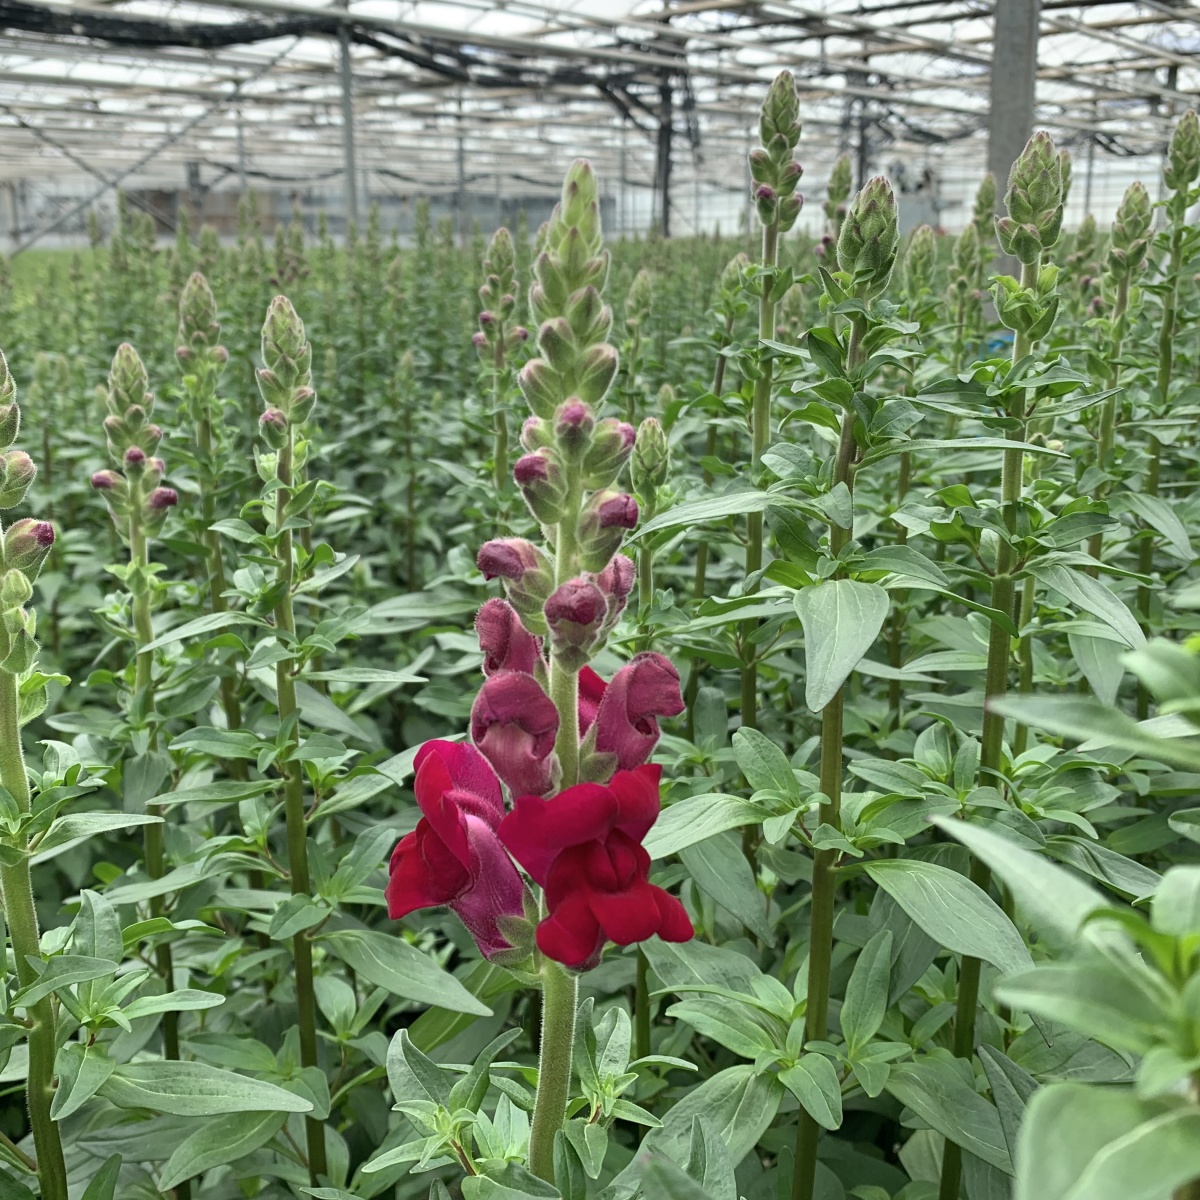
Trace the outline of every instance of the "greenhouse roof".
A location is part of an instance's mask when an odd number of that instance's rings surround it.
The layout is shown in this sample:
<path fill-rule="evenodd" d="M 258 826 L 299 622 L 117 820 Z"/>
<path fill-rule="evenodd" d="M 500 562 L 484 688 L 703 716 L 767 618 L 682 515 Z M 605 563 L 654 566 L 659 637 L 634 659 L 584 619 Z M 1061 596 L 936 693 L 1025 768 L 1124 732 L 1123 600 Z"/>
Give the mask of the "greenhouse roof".
<path fill-rule="evenodd" d="M 812 170 L 862 139 L 873 154 L 916 166 L 930 159 L 977 175 L 985 159 L 993 30 L 992 6 L 980 0 L 809 0 L 683 0 L 665 6 L 658 0 L 355 0 L 336 6 L 297 0 L 121 0 L 84 4 L 0 0 L 0 119 L 3 178 L 182 188 L 188 168 L 210 189 L 232 179 L 303 185 L 344 175 L 343 66 L 350 64 L 357 168 L 397 192 L 453 190 L 484 178 L 513 194 L 551 188 L 570 158 L 585 152 L 607 178 L 653 179 L 664 117 L 673 134 L 675 179 L 740 191 L 764 85 L 783 66 L 797 75 L 806 130 L 801 154 Z M 1161 0 L 1080 4 L 1051 0 L 1041 10 L 1035 119 L 1068 145 L 1117 158 L 1161 153 L 1170 124 L 1200 91 L 1200 7 Z"/>

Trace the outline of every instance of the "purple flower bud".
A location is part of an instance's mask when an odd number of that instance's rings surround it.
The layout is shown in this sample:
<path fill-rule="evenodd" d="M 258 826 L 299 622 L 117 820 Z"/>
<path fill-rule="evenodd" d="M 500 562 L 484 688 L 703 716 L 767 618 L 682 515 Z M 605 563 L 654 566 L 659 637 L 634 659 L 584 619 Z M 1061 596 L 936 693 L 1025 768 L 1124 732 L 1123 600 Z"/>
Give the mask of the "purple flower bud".
<path fill-rule="evenodd" d="M 519 342 L 526 342 L 529 337 L 529 333 L 528 329 L 522 326 L 515 326 L 510 334 Z"/>
<path fill-rule="evenodd" d="M 616 554 L 602 571 L 590 576 L 606 597 L 608 611 L 606 625 L 606 631 L 614 627 L 625 607 L 636 582 L 636 569 L 633 561 L 624 554 Z"/>
<path fill-rule="evenodd" d="M 591 408 L 576 398 L 569 398 L 557 411 L 555 418 L 555 432 L 558 445 L 569 458 L 576 459 L 587 450 L 595 425 L 595 418 Z"/>
<path fill-rule="evenodd" d="M 478 351 L 484 351 L 488 346 L 488 340 L 485 333 L 480 331 L 472 334 L 471 341 L 474 348 Z"/>
<path fill-rule="evenodd" d="M 554 788 L 559 770 L 553 749 L 559 723 L 558 712 L 534 676 L 516 671 L 501 671 L 488 677 L 476 698 L 471 712 L 471 738 L 513 795 L 545 795 Z"/>
<path fill-rule="evenodd" d="M 576 578 L 561 585 L 548 598 L 544 607 L 544 613 L 551 641 L 551 649 L 554 661 L 571 671 L 578 671 L 591 656 L 601 639 L 603 627 L 608 615 L 608 601 L 601 589 L 589 578 Z"/>
<path fill-rule="evenodd" d="M 127 469 L 137 469 L 142 467 L 146 459 L 146 453 L 138 446 L 131 446 L 126 451 L 124 455 L 124 463 Z"/>
<path fill-rule="evenodd" d="M 91 486 L 96 489 L 104 491 L 115 490 L 125 485 L 125 479 L 115 471 L 108 469 L 94 472 L 91 478 Z"/>
<path fill-rule="evenodd" d="M 536 520 L 545 525 L 555 525 L 561 518 L 561 507 L 566 497 L 566 483 L 563 477 L 563 472 L 553 451 L 544 449 L 520 457 L 514 465 L 514 478 L 521 489 L 529 508 Z"/>
<path fill-rule="evenodd" d="M 37 468 L 30 456 L 22 451 L 10 451 L 0 456 L 3 469 L 0 478 L 0 509 L 9 509 L 20 503 L 36 475 Z"/>
<path fill-rule="evenodd" d="M 154 489 L 148 499 L 148 505 L 151 511 L 161 511 L 176 506 L 179 498 L 177 493 L 173 488 L 160 486 Z"/>
<path fill-rule="evenodd" d="M 525 539 L 493 539 L 484 544 L 478 552 L 477 565 L 487 579 L 502 577 L 509 601 L 521 616 L 526 628 L 534 633 L 545 633 L 545 626 L 542 608 L 554 585 L 554 574 L 550 561 L 542 551 Z"/>
<path fill-rule="evenodd" d="M 594 494 L 582 511 L 578 529 L 578 547 L 580 564 L 586 572 L 603 572 L 620 546 L 625 530 L 635 528 L 638 518 L 638 505 L 632 496 L 612 491 L 602 491 Z"/>
<path fill-rule="evenodd" d="M 486 310 L 479 313 L 478 321 L 481 326 L 486 326 L 494 323 L 495 319 L 494 315 L 489 311 Z"/>
<path fill-rule="evenodd" d="M 758 201 L 772 201 L 776 199 L 777 193 L 773 188 L 765 184 L 761 184 L 754 190 L 754 198 Z"/>
<path fill-rule="evenodd" d="M 606 418 L 597 424 L 591 445 L 583 460 L 584 485 L 591 488 L 604 488 L 612 484 L 631 455 L 636 441 L 636 431 L 633 426 L 614 418 Z"/>
<path fill-rule="evenodd" d="M 268 408 L 261 415 L 259 421 L 260 432 L 264 439 L 271 448 L 278 450 L 283 448 L 287 443 L 289 428 L 289 422 L 287 417 L 279 408 Z"/>
<path fill-rule="evenodd" d="M 532 675 L 540 657 L 540 642 L 523 627 L 518 614 L 510 603 L 500 598 L 491 598 L 481 607 L 475 619 L 475 628 L 484 657 L 483 672 L 487 677 L 505 669 Z"/>
<path fill-rule="evenodd" d="M 600 529 L 616 528 L 633 529 L 637 525 L 639 513 L 638 506 L 633 496 L 622 493 L 615 493 L 602 500 L 596 508 Z"/>
<path fill-rule="evenodd" d="M 3 562 L 5 569 L 17 569 L 22 571 L 30 582 L 35 579 L 50 551 L 55 539 L 53 526 L 48 522 L 25 518 L 15 522 L 5 531 L 3 545 Z"/>
<path fill-rule="evenodd" d="M 647 762 L 660 736 L 657 717 L 678 715 L 685 707 L 681 696 L 679 675 L 673 664 L 660 653 L 646 652 L 638 655 L 615 674 L 605 690 L 596 719 L 597 730 L 596 751 L 616 755 L 617 769 L 628 770 Z"/>

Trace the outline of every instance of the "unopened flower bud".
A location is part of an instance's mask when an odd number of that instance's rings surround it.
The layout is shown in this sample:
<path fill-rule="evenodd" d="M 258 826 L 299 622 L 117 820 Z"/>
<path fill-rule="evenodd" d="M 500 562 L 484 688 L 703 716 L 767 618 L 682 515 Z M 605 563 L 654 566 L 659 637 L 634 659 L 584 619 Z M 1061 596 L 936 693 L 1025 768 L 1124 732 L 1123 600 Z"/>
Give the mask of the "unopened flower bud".
<path fill-rule="evenodd" d="M 580 564 L 586 572 L 602 572 L 619 548 L 625 532 L 636 527 L 639 513 L 636 501 L 630 495 L 613 491 L 601 491 L 594 494 L 582 511 L 578 528 L 578 547 Z"/>
<path fill-rule="evenodd" d="M 662 425 L 655 417 L 643 419 L 637 431 L 631 466 L 631 479 L 635 492 L 649 501 L 666 480 L 669 467 L 669 443 Z"/>
<path fill-rule="evenodd" d="M 281 410 L 274 408 L 267 408 L 260 417 L 259 422 L 260 431 L 264 440 L 272 449 L 279 450 L 285 446 L 288 439 L 289 423 L 287 417 Z"/>
<path fill-rule="evenodd" d="M 14 401 L 0 406 L 0 449 L 6 448 L 15 442 L 19 433 L 20 419 L 19 407 Z"/>
<path fill-rule="evenodd" d="M 856 196 L 843 224 L 837 247 L 839 268 L 852 277 L 854 287 L 869 296 L 877 295 L 886 288 L 895 262 L 898 245 L 898 229 L 895 197 L 888 181 L 881 175 L 868 181 Z"/>
<path fill-rule="evenodd" d="M 552 450 L 541 450 L 524 455 L 515 462 L 513 470 L 514 478 L 536 520 L 545 525 L 555 525 L 560 519 L 567 488 L 562 469 Z"/>
<path fill-rule="evenodd" d="M 484 657 L 483 671 L 486 676 L 502 670 L 513 670 L 532 675 L 540 660 L 540 641 L 526 630 L 516 610 L 510 602 L 494 597 L 484 603 L 475 618 L 475 628 Z"/>
<path fill-rule="evenodd" d="M 52 547 L 55 537 L 53 526 L 48 522 L 25 518 L 13 523 L 4 533 L 3 550 L 3 563 L 5 570 L 15 569 L 21 571 L 30 581 L 35 580 Z"/>
<path fill-rule="evenodd" d="M 636 582 L 636 568 L 633 561 L 624 554 L 616 553 L 602 571 L 589 576 L 605 596 L 608 610 L 605 625 L 605 634 L 613 628 L 626 606 L 627 600 Z"/>
<path fill-rule="evenodd" d="M 155 488 L 148 498 L 147 503 L 151 511 L 161 511 L 176 506 L 179 498 L 177 493 L 173 488 L 160 486 Z"/>
<path fill-rule="evenodd" d="M 477 556 L 477 566 L 487 579 L 501 578 L 509 601 L 520 615 L 527 629 L 536 634 L 546 633 L 542 607 L 554 587 L 554 568 L 548 557 L 532 543 L 522 538 L 492 539 L 481 547 Z"/>
<path fill-rule="evenodd" d="M 594 414 L 590 406 L 572 397 L 557 410 L 555 417 L 555 436 L 557 445 L 567 458 L 576 459 L 583 455 L 590 443 L 595 424 Z"/>
<path fill-rule="evenodd" d="M 616 349 L 607 343 L 600 343 L 591 347 L 582 355 L 577 371 L 577 396 L 586 403 L 597 406 L 602 402 L 618 370 L 619 358 Z"/>
<path fill-rule="evenodd" d="M 530 452 L 552 447 L 555 439 L 554 428 L 550 422 L 540 417 L 530 416 L 523 424 L 520 436 L 520 442 L 523 448 Z"/>
<path fill-rule="evenodd" d="M 1169 145 L 1164 179 L 1170 189 L 1177 192 L 1188 190 L 1200 173 L 1200 121 L 1195 110 L 1188 109 L 1175 128 Z"/>
<path fill-rule="evenodd" d="M 556 589 L 547 599 L 544 609 L 545 620 L 549 631 L 551 650 L 554 661 L 570 671 L 578 671 L 588 660 L 598 645 L 603 627 L 608 615 L 608 603 L 604 594 L 596 584 L 587 578 L 578 578 L 568 581 Z"/>
<path fill-rule="evenodd" d="M 22 451 L 9 451 L 0 456 L 0 509 L 10 509 L 20 504 L 33 481 L 38 470 L 28 454 Z"/>
<path fill-rule="evenodd" d="M 605 418 L 598 423 L 594 432 L 590 448 L 584 458 L 582 466 L 584 486 L 591 489 L 608 487 L 613 483 L 632 454 L 636 438 L 636 432 L 633 426 L 616 418 Z"/>

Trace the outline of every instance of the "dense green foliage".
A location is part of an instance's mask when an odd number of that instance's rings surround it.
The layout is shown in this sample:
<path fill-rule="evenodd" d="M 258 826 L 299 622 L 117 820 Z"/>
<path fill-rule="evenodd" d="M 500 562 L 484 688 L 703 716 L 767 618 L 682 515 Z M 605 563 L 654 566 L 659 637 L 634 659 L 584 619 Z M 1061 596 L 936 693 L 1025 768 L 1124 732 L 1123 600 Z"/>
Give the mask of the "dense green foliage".
<path fill-rule="evenodd" d="M 414 247 L 390 246 L 373 222 L 344 248 L 292 225 L 264 245 L 250 209 L 235 246 L 184 230 L 169 250 L 127 209 L 109 240 L 0 277 L 0 335 L 21 404 L 20 445 L 40 468 L 23 501 L 8 457 L 0 504 L 52 523 L 57 538 L 39 572 L 25 543 L 4 549 L 0 723 L 0 861 L 11 936 L 0 1040 L 9 1103 L 0 1113 L 0 1196 L 135 1200 L 157 1196 L 601 1200 L 1194 1200 L 1200 1165 L 1200 659 L 1195 426 L 1200 409 L 1200 232 L 1186 220 L 1200 174 L 1200 134 L 1185 116 L 1167 157 L 1164 201 L 1133 187 L 1110 228 L 1059 232 L 1069 168 L 1041 134 L 1015 167 L 998 235 L 1018 274 L 1002 274 L 988 185 L 964 234 L 897 236 L 895 197 L 880 179 L 853 196 L 839 166 L 821 244 L 790 233 L 788 107 L 777 81 L 755 170 L 758 238 L 615 242 L 607 286 L 622 363 L 607 400 L 626 421 L 659 420 L 632 463 L 643 523 L 625 542 L 642 585 L 595 667 L 606 679 L 634 652 L 657 649 L 680 667 L 688 709 L 662 736 L 663 813 L 646 840 L 657 882 L 682 897 L 698 933 L 692 942 L 614 949 L 582 977 L 570 1099 L 549 1185 L 525 1169 L 537 1074 L 539 996 L 523 975 L 484 960 L 456 917 L 437 909 L 389 923 L 382 903 L 388 853 L 418 819 L 410 786 L 418 746 L 466 730 L 480 663 L 471 618 L 496 588 L 475 566 L 482 542 L 536 531 L 506 464 L 525 413 L 514 375 L 538 341 L 527 297 L 536 237 L 514 231 L 516 298 L 508 356 L 473 349 L 486 244 L 419 221 Z M 42 935 L 15 908 L 30 878 Z"/>

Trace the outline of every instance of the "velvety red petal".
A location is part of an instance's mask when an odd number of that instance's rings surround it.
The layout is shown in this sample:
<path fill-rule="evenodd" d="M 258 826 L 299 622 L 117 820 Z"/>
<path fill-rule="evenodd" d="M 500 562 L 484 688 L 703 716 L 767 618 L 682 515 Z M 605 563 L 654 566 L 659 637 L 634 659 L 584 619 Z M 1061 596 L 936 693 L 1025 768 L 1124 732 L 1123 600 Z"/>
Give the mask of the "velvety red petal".
<path fill-rule="evenodd" d="M 636 841 L 640 843 L 656 821 L 660 811 L 660 784 L 662 769 L 660 764 L 646 764 L 630 770 L 618 771 L 613 777 L 608 786 L 617 799 L 619 811 L 617 827 Z"/>
<path fill-rule="evenodd" d="M 541 952 L 553 960 L 575 969 L 586 969 L 595 964 L 603 947 L 604 935 L 585 898 L 577 895 L 561 904 L 537 926 L 536 941 Z"/>
<path fill-rule="evenodd" d="M 389 916 L 395 920 L 417 909 L 446 904 L 455 899 L 469 879 L 467 871 L 451 858 L 426 821 L 422 820 L 415 832 L 402 839 L 391 859 L 389 881 L 385 891 Z M 440 860 L 449 857 L 449 863 Z"/>
<path fill-rule="evenodd" d="M 647 883 L 641 882 L 624 891 L 604 894 L 593 892 L 590 897 L 591 910 L 608 939 L 622 946 L 646 940 L 658 931 L 661 921 L 656 899 L 652 894 L 656 889 Z"/>
<path fill-rule="evenodd" d="M 520 796 L 499 827 L 499 838 L 535 881 L 543 885 L 554 859 L 565 848 L 603 837 L 610 830 L 617 815 L 617 803 L 611 792 L 602 785 L 587 783 L 571 787 L 546 801 L 534 796 Z"/>
<path fill-rule="evenodd" d="M 694 937 L 694 928 L 683 904 L 664 890 L 653 885 L 649 886 L 659 913 L 658 937 L 667 942 L 686 942 Z"/>
<path fill-rule="evenodd" d="M 448 853 L 464 869 L 469 869 L 471 862 L 463 815 L 448 795 L 452 785 L 451 777 L 445 761 L 439 753 L 433 753 L 423 761 L 414 784 L 414 790 L 425 821 L 437 835 Z"/>
<path fill-rule="evenodd" d="M 601 846 L 599 842 L 594 841 L 577 847 L 569 847 L 556 856 L 546 875 L 543 886 L 548 907 L 551 911 L 571 896 L 590 887 L 589 857 L 593 847 Z"/>
<path fill-rule="evenodd" d="M 465 791 L 477 798 L 487 811 L 495 813 L 495 824 L 504 814 L 504 803 L 500 782 L 486 759 L 477 748 L 466 742 L 441 742 L 441 754 L 449 770 L 455 791 Z"/>
<path fill-rule="evenodd" d="M 474 818 L 466 818 L 466 828 L 472 856 L 471 882 L 450 905 L 472 935 L 486 958 L 511 947 L 496 923 L 500 915 L 523 915 L 523 887 L 517 870 L 489 824 Z"/>
<path fill-rule="evenodd" d="M 607 686 L 606 682 L 589 666 L 585 665 L 578 674 L 578 708 L 580 737 L 585 736 L 595 721 Z"/>

